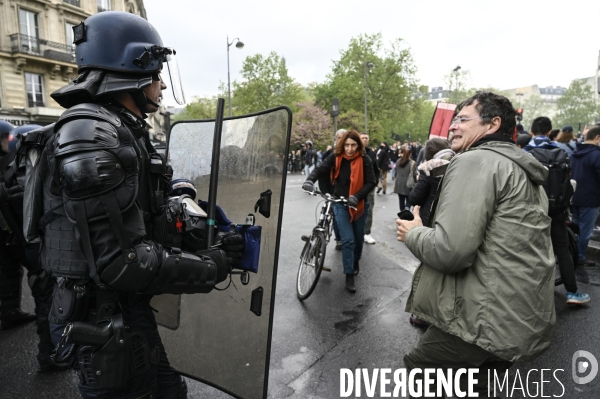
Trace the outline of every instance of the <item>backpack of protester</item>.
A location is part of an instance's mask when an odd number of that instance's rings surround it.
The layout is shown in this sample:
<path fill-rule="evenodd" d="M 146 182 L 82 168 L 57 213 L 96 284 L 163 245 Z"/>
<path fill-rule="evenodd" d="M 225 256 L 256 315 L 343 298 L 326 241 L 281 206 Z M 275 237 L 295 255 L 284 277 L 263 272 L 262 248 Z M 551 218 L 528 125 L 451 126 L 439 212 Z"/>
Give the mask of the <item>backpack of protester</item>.
<path fill-rule="evenodd" d="M 571 169 L 571 163 L 566 152 L 560 148 L 534 148 L 530 152 L 537 160 L 549 170 L 548 178 L 544 186 L 549 202 L 549 212 L 562 211 L 568 208 L 574 191 L 570 181 Z"/>

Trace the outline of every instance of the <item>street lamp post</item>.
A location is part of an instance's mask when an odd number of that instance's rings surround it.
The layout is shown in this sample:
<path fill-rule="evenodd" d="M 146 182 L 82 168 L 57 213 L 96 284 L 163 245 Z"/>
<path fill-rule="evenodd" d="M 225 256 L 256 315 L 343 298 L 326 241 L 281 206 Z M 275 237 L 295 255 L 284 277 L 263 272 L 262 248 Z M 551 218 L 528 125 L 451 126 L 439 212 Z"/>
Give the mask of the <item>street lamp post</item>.
<path fill-rule="evenodd" d="M 516 96 L 518 96 L 518 98 L 519 108 L 521 105 L 521 97 L 525 94 L 522 92 L 518 92 L 517 91 Z"/>
<path fill-rule="evenodd" d="M 237 40 L 236 44 L 236 48 L 241 49 L 244 47 L 244 43 L 239 40 L 239 38 L 235 38 L 230 43 L 227 36 L 227 57 L 228 79 L 228 93 L 229 111 L 229 115 L 231 118 L 232 114 L 231 96 L 230 79 L 230 75 L 229 54 L 229 47 Z"/>
<path fill-rule="evenodd" d="M 367 67 L 369 70 L 372 69 L 375 65 L 375 64 L 371 62 L 365 62 L 364 65 L 364 82 L 363 80 L 364 88 L 364 117 L 365 133 L 368 133 L 367 110 L 368 112 L 367 105 Z"/>
<path fill-rule="evenodd" d="M 458 72 L 461 68 L 458 64 L 453 70 L 453 71 L 455 75 L 455 91 L 454 95 L 455 99 L 455 104 L 458 104 Z"/>

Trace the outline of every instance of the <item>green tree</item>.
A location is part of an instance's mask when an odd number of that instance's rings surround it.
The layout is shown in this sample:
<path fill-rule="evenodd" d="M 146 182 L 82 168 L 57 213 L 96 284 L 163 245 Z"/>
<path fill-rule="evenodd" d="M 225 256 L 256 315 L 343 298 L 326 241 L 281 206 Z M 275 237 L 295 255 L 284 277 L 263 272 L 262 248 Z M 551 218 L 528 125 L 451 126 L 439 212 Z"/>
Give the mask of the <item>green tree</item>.
<path fill-rule="evenodd" d="M 394 40 L 388 46 L 384 46 L 381 33 L 371 35 L 363 34 L 351 39 L 348 48 L 341 51 L 339 60 L 333 60 L 333 68 L 323 84 L 317 85 L 314 90 L 317 104 L 325 109 L 330 109 L 332 97 L 340 100 L 340 110 L 342 114 L 352 111 L 364 114 L 364 91 L 367 90 L 368 115 L 369 134 L 376 143 L 384 140 L 383 131 L 387 135 L 400 128 L 402 122 L 410 116 L 410 109 L 414 94 L 418 90 L 415 75 L 416 70 L 410 50 L 406 48 L 401 38 Z M 381 131 L 374 129 L 375 123 L 380 123 Z M 364 121 L 358 127 L 360 131 L 364 130 Z M 365 67 L 370 63 L 374 64 L 372 68 Z"/>
<path fill-rule="evenodd" d="M 444 81 L 450 92 L 449 102 L 458 104 L 469 97 L 474 93 L 474 89 L 469 89 L 471 77 L 470 70 L 460 69 L 451 71 L 449 74 L 444 76 Z"/>
<path fill-rule="evenodd" d="M 183 120 L 213 119 L 216 117 L 217 99 L 216 97 L 196 97 L 192 103 L 187 104 L 183 111 L 178 114 L 174 116 L 174 121 Z"/>
<path fill-rule="evenodd" d="M 423 143 L 427 140 L 431 123 L 435 109 L 435 107 L 431 102 L 420 99 L 415 99 L 411 104 L 407 120 L 402 121 L 399 128 L 395 133 L 398 133 L 403 140 L 408 139 L 408 134 L 410 134 L 410 141 L 419 141 Z"/>
<path fill-rule="evenodd" d="M 564 95 L 557 100 L 557 113 L 554 119 L 553 124 L 558 127 L 568 125 L 572 125 L 576 130 L 581 122 L 582 130 L 585 125 L 592 125 L 600 116 L 599 106 L 597 100 L 597 96 L 586 82 L 581 80 L 574 80 L 564 94 Z"/>
<path fill-rule="evenodd" d="M 304 89 L 289 76 L 284 57 L 280 57 L 276 52 L 272 52 L 266 57 L 260 54 L 247 57 L 243 64 L 241 75 L 244 80 L 240 82 L 236 81 L 232 82 L 232 103 L 234 114 L 238 115 L 260 111 L 282 105 L 286 105 L 296 111 L 296 104 L 305 98 Z"/>
<path fill-rule="evenodd" d="M 364 131 L 364 114 L 354 110 L 350 110 L 339 115 L 337 121 L 338 129 L 355 130 L 359 132 Z M 377 120 L 368 124 L 371 146 L 376 145 L 386 140 L 384 137 L 384 132 L 382 126 Z"/>
<path fill-rule="evenodd" d="M 532 123 L 534 119 L 540 116 L 545 116 L 550 117 L 552 114 L 552 108 L 550 104 L 542 99 L 539 95 L 534 95 L 526 98 L 521 102 L 517 99 L 510 98 L 511 102 L 512 102 L 515 109 L 519 107 L 523 109 L 523 119 L 520 123 L 524 126 L 525 130 L 529 131 L 531 127 Z"/>

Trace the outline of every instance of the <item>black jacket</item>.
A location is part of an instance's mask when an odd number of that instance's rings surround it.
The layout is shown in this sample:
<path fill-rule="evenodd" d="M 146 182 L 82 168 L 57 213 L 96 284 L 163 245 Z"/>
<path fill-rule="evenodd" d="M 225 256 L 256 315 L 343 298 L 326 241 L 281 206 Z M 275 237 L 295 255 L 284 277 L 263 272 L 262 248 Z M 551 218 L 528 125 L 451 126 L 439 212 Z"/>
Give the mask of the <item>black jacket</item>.
<path fill-rule="evenodd" d="M 312 146 L 308 147 L 310 148 L 307 148 L 306 152 L 303 159 L 304 159 L 306 165 L 311 166 L 316 165 L 318 158 L 316 152 Z"/>
<path fill-rule="evenodd" d="M 333 187 L 333 195 L 337 197 L 342 197 L 349 198 L 350 182 L 350 161 L 343 159 L 341 165 L 341 169 L 337 179 Z M 364 155 L 363 160 L 364 186 L 358 192 L 353 195 L 359 200 L 365 200 L 368 194 L 375 188 L 376 184 L 375 176 L 370 157 Z M 313 171 L 307 179 L 313 183 L 319 179 L 320 182 L 325 178 L 329 179 L 331 169 L 335 167 L 336 159 L 336 154 L 331 154 L 317 167 Z"/>
<path fill-rule="evenodd" d="M 380 150 L 377 157 L 377 167 L 381 170 L 386 171 L 390 170 L 390 166 L 389 147 L 387 146 L 383 146 L 385 147 L 380 147 Z"/>
<path fill-rule="evenodd" d="M 572 203 L 574 206 L 585 207 L 596 207 L 600 206 L 600 147 L 590 144 L 584 144 L 578 143 L 577 148 L 572 157 L 572 178 L 577 181 L 577 188 L 573 196 Z"/>
<path fill-rule="evenodd" d="M 419 178 L 416 185 L 412 190 L 409 196 L 409 202 L 411 205 L 420 206 L 420 215 L 424 226 L 428 226 L 429 218 L 431 212 L 432 204 L 433 204 L 441 177 L 435 177 L 429 176 L 423 171 L 419 171 Z"/>
<path fill-rule="evenodd" d="M 367 147 L 366 150 L 366 155 L 369 156 L 372 162 L 372 165 L 377 165 L 377 156 L 375 151 L 369 147 Z M 374 170 L 376 181 L 378 181 L 380 175 L 380 171 L 378 167 L 377 168 L 373 168 Z"/>

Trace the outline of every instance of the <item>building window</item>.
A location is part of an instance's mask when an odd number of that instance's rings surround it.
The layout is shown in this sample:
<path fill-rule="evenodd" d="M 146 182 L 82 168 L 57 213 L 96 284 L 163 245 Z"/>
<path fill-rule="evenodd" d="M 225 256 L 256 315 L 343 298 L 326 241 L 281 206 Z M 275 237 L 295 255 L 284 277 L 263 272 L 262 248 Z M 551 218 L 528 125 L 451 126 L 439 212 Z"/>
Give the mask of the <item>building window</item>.
<path fill-rule="evenodd" d="M 98 12 L 107 11 L 111 11 L 110 0 L 97 0 L 97 8 Z"/>
<path fill-rule="evenodd" d="M 71 23 L 67 22 L 65 25 L 66 39 L 67 52 L 70 53 L 75 54 L 75 46 L 73 43 L 73 28 L 75 25 Z"/>
<path fill-rule="evenodd" d="M 43 79 L 42 75 L 30 73 L 25 73 L 26 88 L 28 100 L 29 107 L 44 107 Z"/>
<path fill-rule="evenodd" d="M 39 42 L 38 44 L 39 33 L 37 19 L 37 14 L 23 9 L 19 9 L 20 30 L 21 38 L 21 43 L 23 51 L 30 52 L 39 53 Z"/>
<path fill-rule="evenodd" d="M 73 6 L 80 7 L 80 0 L 63 0 L 64 3 L 65 1 L 65 3 L 73 5 Z"/>

